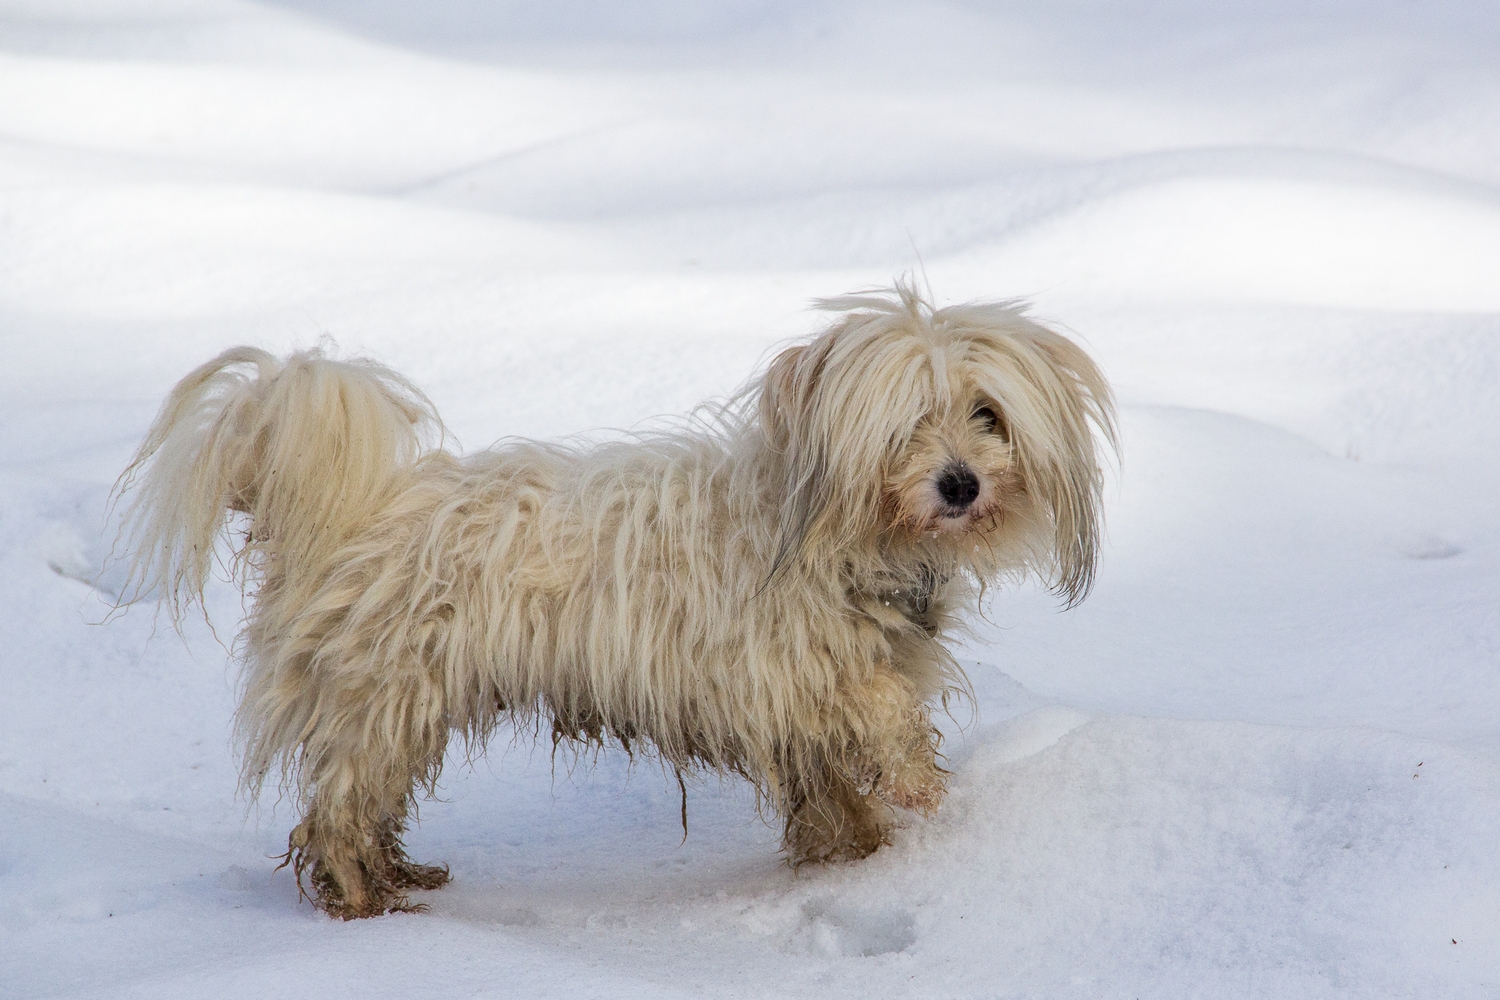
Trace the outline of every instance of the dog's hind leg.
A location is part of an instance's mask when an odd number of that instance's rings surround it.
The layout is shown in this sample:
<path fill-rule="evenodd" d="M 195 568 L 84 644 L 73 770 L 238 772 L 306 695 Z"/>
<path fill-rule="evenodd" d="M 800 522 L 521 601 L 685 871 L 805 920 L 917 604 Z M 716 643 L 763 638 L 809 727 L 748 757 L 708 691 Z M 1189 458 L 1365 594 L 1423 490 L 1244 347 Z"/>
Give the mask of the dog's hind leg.
<path fill-rule="evenodd" d="M 406 854 L 401 839 L 405 826 L 405 813 L 374 818 L 385 810 L 333 805 L 315 799 L 313 807 L 290 836 L 288 858 L 296 869 L 299 886 L 319 908 L 344 920 L 423 908 L 410 902 L 405 890 L 438 888 L 450 881 L 447 867 L 414 864 Z"/>
<path fill-rule="evenodd" d="M 413 799 L 414 775 L 407 769 L 367 761 L 345 760 L 325 764 L 316 783 L 316 788 L 304 818 L 290 836 L 288 857 L 297 872 L 299 885 L 325 912 L 347 919 L 418 909 L 407 897 L 406 889 L 438 889 L 450 879 L 446 866 L 416 865 L 406 854 L 402 840 Z"/>
<path fill-rule="evenodd" d="M 406 854 L 402 842 L 418 787 L 430 787 L 439 769 L 447 740 L 447 726 L 442 714 L 425 704 L 432 694 L 429 687 L 390 677 L 347 687 L 335 683 L 304 687 L 303 694 L 313 703 L 304 716 L 310 720 L 300 751 L 303 818 L 289 838 L 287 861 L 294 866 L 300 886 L 320 909 L 346 919 L 412 909 L 406 890 L 440 888 L 449 878 L 446 867 L 414 864 Z"/>

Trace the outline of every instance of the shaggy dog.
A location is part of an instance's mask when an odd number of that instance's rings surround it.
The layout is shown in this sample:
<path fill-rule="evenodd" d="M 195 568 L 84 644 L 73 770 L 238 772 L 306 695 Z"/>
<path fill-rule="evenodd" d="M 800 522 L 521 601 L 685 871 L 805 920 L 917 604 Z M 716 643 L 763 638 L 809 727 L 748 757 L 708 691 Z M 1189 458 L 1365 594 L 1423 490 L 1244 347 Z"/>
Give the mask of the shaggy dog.
<path fill-rule="evenodd" d="M 646 748 L 670 767 L 742 774 L 784 820 L 784 850 L 793 863 L 865 857 L 886 841 L 896 807 L 931 814 L 946 790 L 928 703 L 963 679 L 941 641 L 990 582 L 1034 573 L 1075 604 L 1091 589 L 1099 535 L 1100 447 L 1114 442 L 1110 391 L 1082 350 L 1006 302 L 934 309 L 909 287 L 821 302 L 840 316 L 824 332 L 776 357 L 767 371 L 724 404 L 703 408 L 685 428 L 592 445 L 510 441 L 462 458 L 433 446 L 441 426 L 427 399 L 402 377 L 368 360 L 338 361 L 311 350 L 280 360 L 256 348 L 233 348 L 191 373 L 174 389 L 117 488 L 129 493 L 135 594 L 159 589 L 175 618 L 201 597 L 221 534 L 234 540 L 237 577 L 254 599 L 241 639 L 246 671 L 236 725 L 251 793 L 270 776 L 294 790 L 301 815 L 285 856 L 318 907 L 346 919 L 411 908 L 405 891 L 443 885 L 448 869 L 412 863 L 401 842 L 419 788 L 430 793 L 455 733 L 474 751 L 502 721 L 550 725 L 553 739 Z"/>

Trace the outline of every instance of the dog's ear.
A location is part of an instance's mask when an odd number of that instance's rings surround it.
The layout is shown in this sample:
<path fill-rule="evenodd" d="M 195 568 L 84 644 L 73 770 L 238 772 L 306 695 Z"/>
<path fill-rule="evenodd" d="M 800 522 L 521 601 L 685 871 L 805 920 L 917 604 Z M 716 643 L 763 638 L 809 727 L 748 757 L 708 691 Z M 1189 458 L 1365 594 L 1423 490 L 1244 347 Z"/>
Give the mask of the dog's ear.
<path fill-rule="evenodd" d="M 764 378 L 759 403 L 761 424 L 774 444 L 784 446 L 793 414 L 807 405 L 805 401 L 798 403 L 797 362 L 808 352 L 808 345 L 799 345 L 784 350 L 773 360 Z"/>
<path fill-rule="evenodd" d="M 801 548 L 811 526 L 827 506 L 827 452 L 818 430 L 817 404 L 822 371 L 829 351 L 829 340 L 825 337 L 811 344 L 788 348 L 774 359 L 764 379 L 759 404 L 761 427 L 772 450 L 779 455 L 783 479 L 775 553 L 765 585 L 782 570 Z"/>
<path fill-rule="evenodd" d="M 1102 529 L 1103 448 L 1117 449 L 1112 396 L 1107 381 L 1089 356 L 1068 339 L 1030 322 L 1017 355 L 1028 384 L 1024 405 L 1010 408 L 1012 434 L 1029 491 L 1048 507 L 1054 529 L 1055 591 L 1066 597 L 1069 608 L 1083 600 L 1093 586 Z"/>

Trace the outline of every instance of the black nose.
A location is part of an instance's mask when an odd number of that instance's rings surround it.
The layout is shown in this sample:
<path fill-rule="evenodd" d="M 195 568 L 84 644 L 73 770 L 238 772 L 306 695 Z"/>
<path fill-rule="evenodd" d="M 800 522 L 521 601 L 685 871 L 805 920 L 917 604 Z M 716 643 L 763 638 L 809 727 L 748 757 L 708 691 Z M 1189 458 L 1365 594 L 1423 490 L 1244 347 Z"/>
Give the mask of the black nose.
<path fill-rule="evenodd" d="M 954 507 L 967 508 L 977 497 L 980 491 L 980 485 L 977 476 L 965 466 L 952 466 L 943 471 L 936 483 L 938 493 L 946 503 Z"/>

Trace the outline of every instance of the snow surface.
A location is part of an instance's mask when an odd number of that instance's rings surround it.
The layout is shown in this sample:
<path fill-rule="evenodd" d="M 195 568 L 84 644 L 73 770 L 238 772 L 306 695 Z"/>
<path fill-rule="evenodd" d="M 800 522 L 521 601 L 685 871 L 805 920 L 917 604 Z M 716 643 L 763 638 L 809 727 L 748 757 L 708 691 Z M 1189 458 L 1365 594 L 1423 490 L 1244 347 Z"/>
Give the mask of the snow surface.
<path fill-rule="evenodd" d="M 1074 0 L 984 3 L 521 0 L 0 0 L 0 898 L 0 995 L 18 997 L 1496 997 L 1500 991 L 1500 17 L 1492 4 L 1435 0 Z M 1125 455 L 1109 491 L 1109 537 L 1094 597 L 1066 615 L 1035 589 L 1000 595 L 963 649 L 981 704 L 949 725 L 954 790 L 937 819 L 905 825 L 894 845 L 861 864 L 791 872 L 745 787 L 700 780 L 689 787 L 690 835 L 681 845 L 675 780 L 616 754 L 575 762 L 502 738 L 473 766 L 455 759 L 410 841 L 417 859 L 451 863 L 454 884 L 422 898 L 431 912 L 343 924 L 299 904 L 290 872 L 272 870 L 294 819 L 285 804 L 237 801 L 228 733 L 236 677 L 226 652 L 241 605 L 225 584 L 182 642 L 142 607 L 110 622 L 104 496 L 173 380 L 227 345 L 305 346 L 324 336 L 393 364 L 426 388 L 464 444 L 632 425 L 730 391 L 779 343 L 817 327 L 807 299 L 889 281 L 919 259 L 939 300 L 1025 296 L 1091 346 L 1120 391 Z"/>

